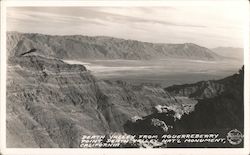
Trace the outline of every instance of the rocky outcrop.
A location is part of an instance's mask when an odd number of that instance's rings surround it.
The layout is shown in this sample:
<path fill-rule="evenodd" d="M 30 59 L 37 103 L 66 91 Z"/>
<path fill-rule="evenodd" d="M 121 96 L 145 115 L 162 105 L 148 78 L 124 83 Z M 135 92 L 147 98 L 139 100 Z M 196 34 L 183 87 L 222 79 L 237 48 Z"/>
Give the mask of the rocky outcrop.
<path fill-rule="evenodd" d="M 224 84 L 224 91 L 220 94 L 214 97 L 200 100 L 195 107 L 195 111 L 192 112 L 188 115 L 184 115 L 177 123 L 179 127 L 178 128 L 185 131 L 189 131 L 209 129 L 233 129 L 235 128 L 243 132 L 244 126 L 244 67 L 238 73 L 226 78 L 221 80 Z"/>
<path fill-rule="evenodd" d="M 146 134 L 153 135 L 160 135 L 172 132 L 176 118 L 175 115 L 176 112 L 172 110 L 167 110 L 164 112 L 159 112 L 161 113 L 156 112 L 135 121 L 129 120 L 124 124 L 124 126 L 125 132 L 132 135 L 144 135 L 142 134 L 148 135 Z"/>
<path fill-rule="evenodd" d="M 218 60 L 222 58 L 208 49 L 191 43 L 179 44 L 158 44 L 143 42 L 132 40 L 127 40 L 109 37 L 100 37 L 102 36 L 93 37 L 76 35 L 70 36 L 55 36 L 39 34 L 33 34 L 13 32 L 7 32 L 7 43 L 8 55 L 12 56 L 20 55 L 25 52 L 31 49 L 37 49 L 36 55 L 42 55 L 48 57 L 54 57 L 56 58 L 77 60 L 82 59 L 133 59 L 142 60 L 146 59 L 181 58 L 186 59 L 209 60 Z"/>
<path fill-rule="evenodd" d="M 212 95 L 204 97 L 200 95 L 194 97 L 199 97 L 198 102 L 195 106 L 195 110 L 189 113 L 190 114 L 184 113 L 181 117 L 177 117 L 176 110 L 172 110 L 171 108 L 163 106 L 156 106 L 154 113 L 134 121 L 129 120 L 125 125 L 125 131 L 130 134 L 155 134 L 160 135 L 170 133 L 174 133 L 178 134 L 182 133 L 203 132 L 210 132 L 214 131 L 218 132 L 220 131 L 227 132 L 232 129 L 237 129 L 243 132 L 244 126 L 244 99 L 243 95 L 244 83 L 244 67 L 238 73 L 218 81 L 213 81 L 215 85 L 215 83 L 223 84 L 223 90 L 219 93 Z M 180 92 L 180 88 L 185 89 L 188 85 L 182 85 L 184 86 L 171 87 L 172 92 L 174 92 L 174 88 L 177 88 L 176 92 Z M 199 88 L 200 84 L 205 82 L 201 82 L 194 84 L 190 85 L 196 88 Z M 182 95 L 191 96 L 191 93 L 187 94 L 183 94 L 182 91 L 176 95 Z M 203 91 L 207 91 L 204 88 Z"/>
<path fill-rule="evenodd" d="M 91 123 L 94 122 L 104 121 L 96 109 L 97 107 L 97 96 L 96 98 L 97 88 L 94 77 L 86 70 L 84 66 L 78 65 L 68 65 L 57 59 L 49 59 L 38 56 L 25 56 L 18 58 L 11 58 L 8 63 L 7 74 L 7 147 L 76 147 L 79 143 L 80 138 L 83 133 L 86 134 L 102 133 L 110 130 L 109 129 L 105 122 L 99 123 Z"/>
<path fill-rule="evenodd" d="M 152 114 L 155 106 L 160 105 L 172 108 L 181 115 L 184 113 L 186 102 L 193 106 L 197 102 L 190 99 L 176 98 L 171 95 L 160 87 L 149 85 L 140 85 L 136 86 L 122 81 L 113 82 L 96 80 L 86 68 L 82 65 L 70 65 L 57 58 L 48 58 L 35 54 L 37 51 L 32 54 L 26 54 L 8 58 L 7 78 L 7 147 L 79 147 L 81 136 L 86 135 L 107 134 L 111 132 L 124 132 L 124 124 L 133 116 L 143 117 Z"/>
<path fill-rule="evenodd" d="M 211 80 L 207 81 L 203 81 L 196 83 L 192 84 L 176 85 L 171 86 L 164 89 L 167 91 L 172 95 L 177 96 L 183 96 L 196 99 L 201 99 L 214 97 L 221 94 L 224 90 L 225 89 L 224 86 L 223 81 L 219 80 L 219 81 L 214 80 Z"/>
<path fill-rule="evenodd" d="M 231 90 L 230 86 L 233 86 L 236 81 L 235 81 L 233 77 L 237 75 L 232 75 L 234 76 L 230 76 L 223 79 L 217 80 L 202 81 L 195 83 L 192 84 L 176 85 L 171 86 L 164 89 L 165 90 L 171 94 L 173 96 L 184 96 L 189 98 L 198 99 L 206 99 L 213 98 L 217 96 L 222 95 L 224 92 L 229 90 L 230 88 Z"/>

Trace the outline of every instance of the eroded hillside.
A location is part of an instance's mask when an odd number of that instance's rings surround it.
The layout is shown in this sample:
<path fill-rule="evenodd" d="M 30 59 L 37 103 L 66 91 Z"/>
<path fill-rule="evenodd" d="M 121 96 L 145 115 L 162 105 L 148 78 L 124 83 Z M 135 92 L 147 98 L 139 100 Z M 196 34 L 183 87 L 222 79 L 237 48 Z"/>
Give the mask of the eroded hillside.
<path fill-rule="evenodd" d="M 7 147 L 79 147 L 80 137 L 84 134 L 90 135 L 95 134 L 107 134 L 111 132 L 124 132 L 123 124 L 131 118 L 135 116 L 142 117 L 151 114 L 155 106 L 160 105 L 164 105 L 176 110 L 179 115 L 193 110 L 191 106 L 195 105 L 196 101 L 191 99 L 181 97 L 175 98 L 161 88 L 149 85 L 142 85 L 136 86 L 120 81 L 115 82 L 103 81 L 97 81 L 85 67 L 81 65 L 69 65 L 58 59 L 52 58 L 47 58 L 40 56 L 30 54 L 16 57 L 10 57 L 8 61 L 7 77 Z M 188 102 L 189 106 L 185 106 Z"/>

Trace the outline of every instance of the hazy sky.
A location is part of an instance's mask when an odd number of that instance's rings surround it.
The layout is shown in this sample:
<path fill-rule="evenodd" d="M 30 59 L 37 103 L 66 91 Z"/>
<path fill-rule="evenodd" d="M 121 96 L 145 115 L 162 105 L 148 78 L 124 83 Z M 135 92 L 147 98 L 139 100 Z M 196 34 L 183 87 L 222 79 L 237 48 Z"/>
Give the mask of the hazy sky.
<path fill-rule="evenodd" d="M 223 7 L 215 6 L 192 6 L 160 7 L 106 7 L 101 7 L 12 7 L 7 8 L 7 30 L 10 31 L 29 32 L 49 34 L 66 35 L 78 34 L 95 36 L 98 35 L 110 36 L 128 39 L 132 39 L 149 42 L 172 43 L 184 43 L 189 42 L 198 44 L 210 48 L 221 46 L 226 46 L 243 47 L 243 29 L 242 29 L 244 18 L 242 8 L 238 6 Z"/>

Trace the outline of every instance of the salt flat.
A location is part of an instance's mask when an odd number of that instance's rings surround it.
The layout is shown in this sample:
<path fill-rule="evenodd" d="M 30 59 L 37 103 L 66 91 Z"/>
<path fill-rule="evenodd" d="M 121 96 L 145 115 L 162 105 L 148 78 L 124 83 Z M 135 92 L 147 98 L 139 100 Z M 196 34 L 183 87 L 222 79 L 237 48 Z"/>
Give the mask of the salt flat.
<path fill-rule="evenodd" d="M 242 62 L 235 60 L 208 61 L 198 60 L 172 59 L 150 60 L 128 60 L 117 59 L 113 60 L 63 60 L 70 64 L 81 64 L 87 67 L 87 69 L 91 71 L 98 79 L 109 80 L 123 80 L 128 81 L 135 84 L 142 83 L 156 83 L 160 84 L 164 86 L 169 86 L 175 84 L 182 84 L 191 83 L 203 80 L 210 80 L 223 78 L 230 75 L 236 73 L 243 64 Z"/>

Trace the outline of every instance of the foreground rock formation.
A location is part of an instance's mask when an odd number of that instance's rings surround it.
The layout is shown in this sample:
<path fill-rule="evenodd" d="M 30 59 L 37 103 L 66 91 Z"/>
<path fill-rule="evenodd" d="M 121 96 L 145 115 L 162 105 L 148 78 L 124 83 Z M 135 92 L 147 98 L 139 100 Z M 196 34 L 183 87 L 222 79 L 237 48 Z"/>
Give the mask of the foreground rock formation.
<path fill-rule="evenodd" d="M 80 137 L 84 134 L 106 134 L 112 132 L 124 132 L 123 126 L 127 120 L 134 116 L 138 116 L 142 117 L 151 114 L 154 106 L 159 105 L 170 106 L 181 116 L 185 111 L 184 104 L 195 105 L 196 101 L 191 99 L 172 96 L 162 88 L 149 85 L 142 85 L 136 86 L 120 81 L 115 82 L 103 81 L 97 81 L 85 67 L 81 65 L 69 65 L 58 59 L 52 58 L 47 58 L 35 55 L 25 55 L 17 57 L 10 57 L 8 61 L 7 76 L 7 143 L 8 147 L 79 147 Z M 191 110 L 186 108 L 186 112 Z"/>
<path fill-rule="evenodd" d="M 244 98 L 243 94 L 244 84 L 244 67 L 238 73 L 220 80 L 214 81 L 204 81 L 192 84 L 181 85 L 177 85 L 166 88 L 166 90 L 170 92 L 170 94 L 177 96 L 187 96 L 190 98 L 194 98 L 198 99 L 198 103 L 194 106 L 195 110 L 188 113 L 183 114 L 181 118 L 177 118 L 175 114 L 176 112 L 164 106 L 156 107 L 157 110 L 152 114 L 134 121 L 129 120 L 125 125 L 126 132 L 130 134 L 136 134 L 140 133 L 147 134 L 162 134 L 166 133 L 164 124 L 171 127 L 170 133 L 190 133 L 199 131 L 200 132 L 206 132 L 213 131 L 217 132 L 222 130 L 226 130 L 237 129 L 243 132 L 244 126 Z M 154 119 L 161 123 L 161 127 L 155 125 L 151 123 Z"/>

